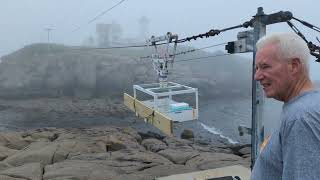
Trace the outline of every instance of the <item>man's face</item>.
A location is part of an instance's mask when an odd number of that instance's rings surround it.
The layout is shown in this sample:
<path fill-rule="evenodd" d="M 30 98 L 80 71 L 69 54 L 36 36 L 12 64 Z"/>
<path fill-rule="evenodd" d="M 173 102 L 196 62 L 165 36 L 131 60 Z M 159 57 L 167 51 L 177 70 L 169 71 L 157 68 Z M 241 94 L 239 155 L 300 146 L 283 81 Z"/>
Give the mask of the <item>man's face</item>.
<path fill-rule="evenodd" d="M 279 59 L 279 56 L 277 54 L 277 48 L 278 48 L 277 44 L 267 44 L 257 52 L 256 57 L 256 70 L 254 78 L 260 82 L 267 97 L 276 99 L 284 102 L 288 95 L 288 91 L 290 86 L 291 79 L 288 67 L 289 67 L 289 61 Z"/>

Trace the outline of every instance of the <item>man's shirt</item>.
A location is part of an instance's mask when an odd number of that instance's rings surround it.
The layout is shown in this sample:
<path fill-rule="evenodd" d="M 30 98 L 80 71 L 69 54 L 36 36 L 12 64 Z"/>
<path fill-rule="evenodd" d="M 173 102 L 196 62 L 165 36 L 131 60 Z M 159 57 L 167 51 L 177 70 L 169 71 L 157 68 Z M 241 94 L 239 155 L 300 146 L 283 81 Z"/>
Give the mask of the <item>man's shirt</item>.
<path fill-rule="evenodd" d="M 303 180 L 320 179 L 320 92 L 316 90 L 312 90 L 301 94 L 283 105 L 283 109 L 281 115 L 281 126 L 271 135 L 270 139 L 261 152 L 256 161 L 251 176 L 251 180 Z"/>

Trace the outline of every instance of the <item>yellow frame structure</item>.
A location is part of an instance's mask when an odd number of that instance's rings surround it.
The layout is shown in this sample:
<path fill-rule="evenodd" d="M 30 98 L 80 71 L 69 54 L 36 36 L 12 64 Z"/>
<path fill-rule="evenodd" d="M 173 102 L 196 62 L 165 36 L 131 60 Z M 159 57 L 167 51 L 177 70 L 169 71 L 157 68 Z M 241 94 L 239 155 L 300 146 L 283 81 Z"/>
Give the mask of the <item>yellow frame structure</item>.
<path fill-rule="evenodd" d="M 145 105 L 140 101 L 129 95 L 125 93 L 124 94 L 124 104 L 131 110 L 136 113 L 137 116 L 142 118 L 146 121 L 159 129 L 166 134 L 170 136 L 173 136 L 173 120 L 161 113 Z"/>

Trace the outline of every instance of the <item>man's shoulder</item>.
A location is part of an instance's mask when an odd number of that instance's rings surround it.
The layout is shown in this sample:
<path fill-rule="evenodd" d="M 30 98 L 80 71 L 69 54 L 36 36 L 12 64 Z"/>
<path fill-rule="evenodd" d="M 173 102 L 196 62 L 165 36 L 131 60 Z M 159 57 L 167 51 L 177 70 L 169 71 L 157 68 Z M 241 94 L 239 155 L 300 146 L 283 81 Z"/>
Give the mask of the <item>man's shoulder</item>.
<path fill-rule="evenodd" d="M 320 99 L 320 91 L 318 90 L 310 90 L 312 91 L 305 92 L 294 98 L 287 103 L 286 103 L 284 107 L 293 108 L 303 106 L 301 107 L 310 106 L 315 106 L 319 104 L 320 105 L 319 101 Z"/>
<path fill-rule="evenodd" d="M 284 105 L 283 110 L 283 118 L 287 121 L 294 121 L 295 119 L 299 119 L 311 113 L 313 113 L 320 114 L 320 91 L 318 90 L 313 90 L 302 94 L 296 98 L 292 101 L 287 104 Z"/>
<path fill-rule="evenodd" d="M 318 90 L 313 90 L 310 92 L 308 92 L 301 96 L 297 101 L 298 102 L 297 105 L 301 108 L 306 111 L 315 110 L 319 110 L 320 112 L 320 91 Z"/>

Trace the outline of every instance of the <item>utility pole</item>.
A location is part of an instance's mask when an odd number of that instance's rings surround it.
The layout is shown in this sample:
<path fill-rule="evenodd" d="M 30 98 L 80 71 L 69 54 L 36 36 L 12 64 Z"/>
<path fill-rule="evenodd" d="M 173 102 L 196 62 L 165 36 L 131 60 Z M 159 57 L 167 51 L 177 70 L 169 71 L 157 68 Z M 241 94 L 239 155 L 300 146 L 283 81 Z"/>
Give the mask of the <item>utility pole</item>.
<path fill-rule="evenodd" d="M 264 122 L 262 118 L 264 99 L 263 91 L 261 85 L 254 80 L 255 69 L 255 65 L 256 47 L 255 45 L 260 38 L 266 34 L 266 26 L 269 25 L 278 23 L 282 22 L 286 22 L 292 19 L 293 16 L 291 12 L 287 11 L 280 11 L 276 13 L 265 15 L 262 7 L 259 7 L 257 14 L 253 17 L 254 39 L 253 57 L 252 84 L 252 134 L 251 138 L 252 142 L 252 147 L 251 156 L 252 166 L 254 165 L 255 161 L 259 154 L 261 145 L 265 139 L 265 135 Z"/>
<path fill-rule="evenodd" d="M 264 24 L 262 19 L 266 16 L 265 15 L 262 7 L 259 7 L 257 13 L 254 17 L 253 26 L 253 52 L 252 75 L 252 128 L 251 141 L 252 145 L 251 154 L 251 164 L 253 167 L 256 157 L 257 157 L 259 152 L 259 148 L 261 144 L 264 139 L 264 128 L 262 125 L 262 117 L 264 100 L 264 96 L 261 85 L 254 79 L 255 69 L 256 63 L 255 65 L 256 57 L 256 47 L 255 45 L 261 37 L 263 37 L 266 33 L 266 24 Z"/>
<path fill-rule="evenodd" d="M 54 29 L 50 28 L 46 28 L 43 30 L 47 31 L 47 38 L 48 50 L 49 52 L 49 50 L 50 46 L 49 48 L 50 40 L 50 32 Z"/>

